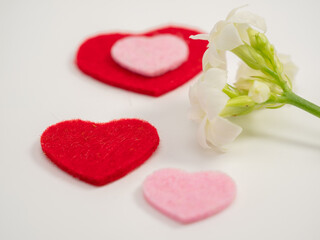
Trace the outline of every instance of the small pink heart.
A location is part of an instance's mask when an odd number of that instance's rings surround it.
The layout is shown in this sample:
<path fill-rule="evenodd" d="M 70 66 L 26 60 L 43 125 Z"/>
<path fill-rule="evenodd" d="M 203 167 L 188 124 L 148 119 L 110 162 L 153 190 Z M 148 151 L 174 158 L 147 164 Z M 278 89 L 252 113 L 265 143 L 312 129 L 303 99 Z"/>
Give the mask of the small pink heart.
<path fill-rule="evenodd" d="M 187 173 L 181 170 L 175 169 L 163 169 L 155 172 L 151 175 L 147 177 L 143 185 L 144 196 L 149 203 L 158 210 L 173 219 L 183 223 L 189 223 L 201 220 L 217 213 L 229 206 L 235 198 L 236 194 L 236 186 L 233 180 L 227 175 L 221 172 L 213 171 L 191 173 Z"/>
<path fill-rule="evenodd" d="M 111 47 L 111 55 L 114 61 L 124 68 L 131 71 L 147 77 L 155 77 L 177 68 L 188 59 L 189 51 L 188 46 L 184 40 L 171 34 L 160 34 L 152 37 L 140 36 L 131 36 L 120 39 Z"/>

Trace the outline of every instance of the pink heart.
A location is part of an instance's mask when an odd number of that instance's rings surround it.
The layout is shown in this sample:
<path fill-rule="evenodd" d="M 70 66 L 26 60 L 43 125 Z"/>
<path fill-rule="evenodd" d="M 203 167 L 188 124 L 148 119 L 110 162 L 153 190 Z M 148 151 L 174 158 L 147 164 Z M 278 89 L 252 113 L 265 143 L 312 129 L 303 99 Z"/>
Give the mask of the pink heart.
<path fill-rule="evenodd" d="M 233 180 L 227 175 L 221 172 L 213 171 L 191 173 L 187 173 L 181 170 L 175 169 L 163 169 L 155 172 L 151 175 L 147 177 L 143 185 L 144 196 L 149 203 L 158 210 L 173 219 L 183 223 L 189 223 L 201 220 L 217 213 L 229 206 L 233 201 L 236 195 L 236 186 Z"/>
<path fill-rule="evenodd" d="M 177 68 L 188 59 L 189 51 L 188 46 L 184 40 L 171 34 L 161 34 L 152 37 L 140 36 L 131 36 L 120 39 L 111 47 L 111 55 L 114 61 L 126 69 L 144 76 L 151 77 L 155 77 Z"/>

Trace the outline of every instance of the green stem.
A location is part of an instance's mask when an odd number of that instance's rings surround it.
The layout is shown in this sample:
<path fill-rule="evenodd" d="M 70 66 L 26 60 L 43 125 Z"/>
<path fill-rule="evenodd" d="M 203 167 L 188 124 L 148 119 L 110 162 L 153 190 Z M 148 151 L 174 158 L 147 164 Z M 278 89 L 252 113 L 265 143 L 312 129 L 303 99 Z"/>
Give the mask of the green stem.
<path fill-rule="evenodd" d="M 320 107 L 305 99 L 297 95 L 290 90 L 291 91 L 286 91 L 283 96 L 284 103 L 287 103 L 295 106 L 310 113 L 319 118 L 320 118 Z"/>

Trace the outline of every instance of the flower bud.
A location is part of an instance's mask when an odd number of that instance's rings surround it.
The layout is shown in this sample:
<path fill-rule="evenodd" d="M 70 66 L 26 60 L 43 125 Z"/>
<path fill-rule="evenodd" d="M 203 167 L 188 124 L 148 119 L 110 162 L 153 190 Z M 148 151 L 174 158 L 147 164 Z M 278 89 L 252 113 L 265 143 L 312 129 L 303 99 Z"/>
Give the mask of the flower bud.
<path fill-rule="evenodd" d="M 244 44 L 232 50 L 232 52 L 238 56 L 241 59 L 250 67 L 253 69 L 257 70 L 261 70 L 265 68 L 267 65 L 265 60 L 255 49 L 250 46 L 246 44 Z"/>
<path fill-rule="evenodd" d="M 253 85 L 250 88 L 248 94 L 249 98 L 250 96 L 254 102 L 258 103 L 262 103 L 268 100 L 270 96 L 270 89 L 267 84 L 263 83 L 259 81 L 254 81 Z"/>
<path fill-rule="evenodd" d="M 271 62 L 267 62 L 267 64 L 269 68 L 277 71 L 278 72 L 282 72 L 283 70 L 283 66 L 276 53 L 275 52 L 274 46 L 272 45 L 264 34 L 251 28 L 248 28 L 247 32 L 248 34 L 251 46 L 259 52 L 264 56 L 268 58 Z"/>
<path fill-rule="evenodd" d="M 242 115 L 246 114 L 254 110 L 254 108 L 256 104 L 251 97 L 250 97 L 246 95 L 243 95 L 241 96 L 229 99 L 225 107 L 220 113 L 219 115 L 223 117 L 228 117 Z"/>
<path fill-rule="evenodd" d="M 270 52 L 271 52 L 270 44 L 266 36 L 262 33 L 251 28 L 247 28 L 249 29 L 247 31 L 251 46 L 256 49 L 262 51 L 266 50 Z"/>

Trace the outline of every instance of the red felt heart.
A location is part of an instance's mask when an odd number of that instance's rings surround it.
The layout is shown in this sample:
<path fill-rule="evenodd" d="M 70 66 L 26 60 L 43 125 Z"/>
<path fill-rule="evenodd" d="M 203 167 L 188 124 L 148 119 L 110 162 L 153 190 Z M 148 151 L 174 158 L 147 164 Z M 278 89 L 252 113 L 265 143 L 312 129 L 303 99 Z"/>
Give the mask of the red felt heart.
<path fill-rule="evenodd" d="M 117 87 L 144 94 L 154 96 L 159 96 L 168 92 L 180 86 L 190 80 L 202 70 L 202 58 L 204 51 L 205 53 L 207 43 L 204 41 L 196 41 L 189 39 L 190 35 L 200 34 L 198 31 L 179 27 L 165 27 L 153 31 L 142 34 L 133 34 L 113 33 L 95 36 L 85 41 L 80 47 L 77 54 L 76 61 L 79 68 L 81 70 L 88 75 L 100 81 Z M 137 74 L 123 68 L 112 59 L 110 52 L 111 48 L 116 41 L 127 36 L 153 36 L 160 34 L 172 34 L 182 38 L 187 44 L 189 48 L 189 56 L 186 62 L 176 69 L 168 72 L 160 76 L 151 78 Z"/>
<path fill-rule="evenodd" d="M 123 120 L 112 121 L 108 123 L 95 123 L 87 121 L 77 120 L 64 121 L 51 126 L 45 130 L 41 137 L 41 144 L 43 152 L 47 155 L 50 160 L 63 170 L 75 177 L 88 183 L 99 186 L 112 182 L 122 177 L 139 166 L 147 160 L 156 149 L 159 143 L 159 137 L 156 129 L 151 125 L 144 121 L 136 119 L 121 119 Z"/>

